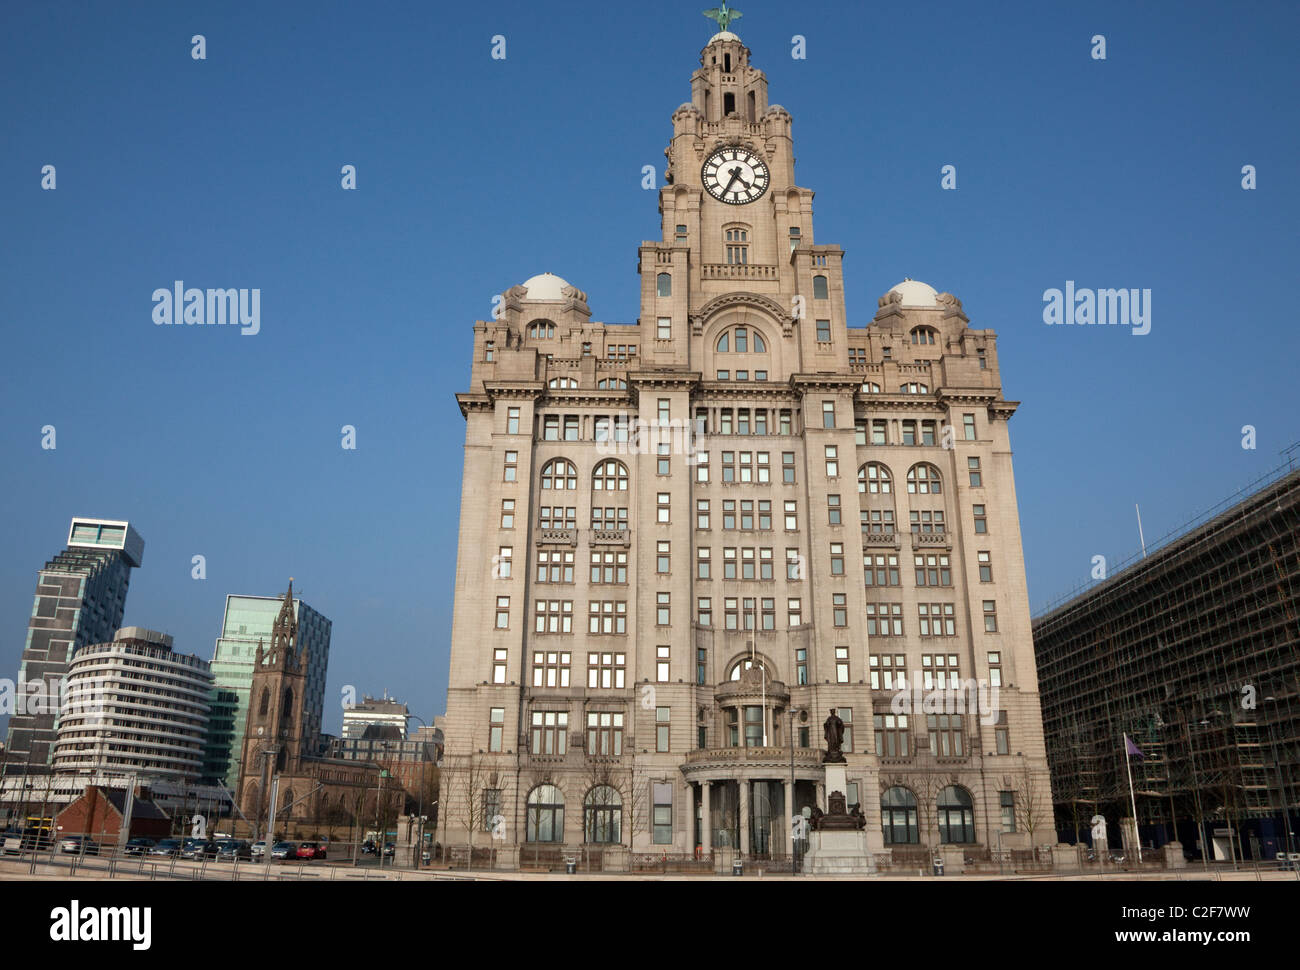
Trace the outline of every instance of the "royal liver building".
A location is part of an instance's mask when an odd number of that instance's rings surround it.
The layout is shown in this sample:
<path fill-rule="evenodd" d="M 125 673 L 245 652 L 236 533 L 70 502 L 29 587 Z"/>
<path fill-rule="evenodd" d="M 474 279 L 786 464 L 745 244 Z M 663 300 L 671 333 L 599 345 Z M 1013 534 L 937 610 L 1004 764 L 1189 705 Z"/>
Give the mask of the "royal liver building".
<path fill-rule="evenodd" d="M 840 248 L 815 239 L 812 191 L 796 182 L 791 113 L 769 100 L 767 80 L 738 36 L 724 29 L 710 39 L 690 80 L 691 99 L 673 111 L 659 238 L 639 246 L 641 317 L 635 326 L 593 322 L 586 292 L 547 272 L 506 290 L 496 319 L 476 323 L 469 390 L 456 396 L 467 424 L 439 838 L 448 847 L 494 849 L 504 865 L 578 857 L 613 868 L 656 858 L 725 866 L 737 855 L 786 857 L 805 848 L 799 816 L 827 811 L 824 724 L 833 708 L 843 725 L 845 803 L 878 863 L 961 847 L 963 853 L 1055 842 L 1007 423 L 1018 405 L 1003 398 L 993 331 L 971 328 L 959 298 L 910 279 L 886 290 L 867 325 L 848 325 Z"/>

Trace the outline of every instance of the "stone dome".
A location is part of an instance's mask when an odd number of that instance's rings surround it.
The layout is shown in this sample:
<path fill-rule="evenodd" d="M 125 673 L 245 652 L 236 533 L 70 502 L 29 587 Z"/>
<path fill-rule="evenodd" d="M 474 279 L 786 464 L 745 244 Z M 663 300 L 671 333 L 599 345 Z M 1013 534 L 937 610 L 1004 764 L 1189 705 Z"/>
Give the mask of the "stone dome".
<path fill-rule="evenodd" d="M 728 31 L 720 31 L 711 37 L 708 43 L 712 44 L 719 41 L 735 41 L 739 42 L 740 38 L 732 32 Z"/>
<path fill-rule="evenodd" d="M 908 278 L 891 288 L 890 292 L 897 292 L 901 298 L 901 306 L 906 307 L 931 308 L 938 307 L 937 297 L 938 293 L 934 288 L 923 282 Z"/>
<path fill-rule="evenodd" d="M 527 299 L 534 300 L 557 301 L 565 298 L 562 292 L 563 288 L 570 286 L 569 282 L 558 276 L 548 272 L 528 278 L 522 285 L 527 289 Z"/>

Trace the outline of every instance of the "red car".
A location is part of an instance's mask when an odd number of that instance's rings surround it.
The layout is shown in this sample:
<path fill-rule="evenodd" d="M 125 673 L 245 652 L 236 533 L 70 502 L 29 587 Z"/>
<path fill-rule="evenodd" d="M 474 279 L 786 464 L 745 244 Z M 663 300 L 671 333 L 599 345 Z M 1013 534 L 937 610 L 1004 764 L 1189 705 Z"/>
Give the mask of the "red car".
<path fill-rule="evenodd" d="M 315 842 L 303 842 L 298 845 L 297 854 L 298 859 L 325 859 L 327 855 L 327 845 Z"/>

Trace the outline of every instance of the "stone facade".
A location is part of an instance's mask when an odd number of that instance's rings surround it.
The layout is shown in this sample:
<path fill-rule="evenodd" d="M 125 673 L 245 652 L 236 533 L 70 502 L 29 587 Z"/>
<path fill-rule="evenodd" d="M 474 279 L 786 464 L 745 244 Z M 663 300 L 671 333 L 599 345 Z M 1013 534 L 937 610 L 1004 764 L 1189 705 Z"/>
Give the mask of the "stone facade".
<path fill-rule="evenodd" d="M 673 112 L 666 185 L 660 190 L 661 238 L 640 245 L 641 316 L 636 326 L 594 323 L 585 292 L 548 272 L 504 292 L 498 317 L 475 323 L 470 390 L 457 396 L 466 432 L 440 823 L 443 843 L 494 846 L 506 861 L 593 849 L 693 857 L 717 850 L 777 856 L 791 850 L 790 812 L 825 805 L 822 724 L 832 707 L 846 723 L 847 801 L 865 812 L 870 845 L 953 842 L 994 847 L 1003 824 L 1003 792 L 1012 792 L 1016 832 L 1001 836 L 1002 847 L 1022 845 L 1035 807 L 1050 842 L 1050 803 L 1007 421 L 1018 405 L 1003 398 L 993 331 L 971 329 L 960 299 L 909 279 L 885 293 L 867 327 L 847 325 L 840 248 L 814 240 L 812 191 L 795 183 L 791 115 L 768 101 L 767 81 L 738 37 L 726 31 L 712 37 L 691 80 L 692 100 Z M 912 713 L 904 730 L 891 709 L 899 662 L 936 687 L 951 678 L 1000 685 L 988 716 Z M 902 801 L 883 832 L 881 798 Z"/>

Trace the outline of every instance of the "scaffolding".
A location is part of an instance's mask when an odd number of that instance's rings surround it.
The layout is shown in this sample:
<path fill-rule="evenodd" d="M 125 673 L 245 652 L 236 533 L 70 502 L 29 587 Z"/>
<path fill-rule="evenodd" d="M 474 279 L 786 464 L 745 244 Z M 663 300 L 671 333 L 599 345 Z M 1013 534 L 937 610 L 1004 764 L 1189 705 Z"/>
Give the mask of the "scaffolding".
<path fill-rule="evenodd" d="M 1204 832 L 1200 820 L 1269 842 L 1273 851 L 1286 851 L 1283 805 L 1294 829 L 1300 743 L 1300 631 L 1294 599 L 1300 576 L 1300 472 L 1281 468 L 1243 500 L 1070 601 L 1034 619 L 1033 632 L 1058 832 L 1080 832 L 1079 819 L 1099 813 L 1114 818 L 1131 815 L 1123 738 L 1127 733 L 1145 756 L 1132 764 L 1142 841 L 1157 844 L 1176 840 L 1181 825 L 1187 834 Z"/>

